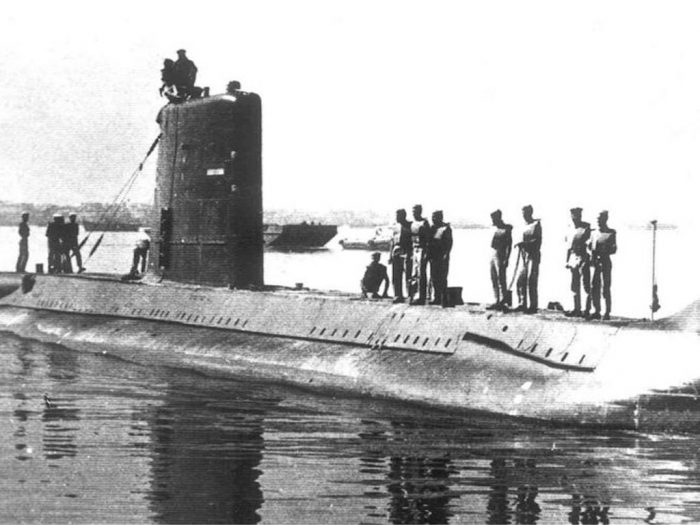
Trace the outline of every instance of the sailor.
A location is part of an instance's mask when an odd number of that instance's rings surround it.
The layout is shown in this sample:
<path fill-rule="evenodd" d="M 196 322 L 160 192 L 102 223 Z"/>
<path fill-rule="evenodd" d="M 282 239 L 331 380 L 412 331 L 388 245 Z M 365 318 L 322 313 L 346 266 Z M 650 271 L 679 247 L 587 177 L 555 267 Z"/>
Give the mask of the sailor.
<path fill-rule="evenodd" d="M 512 225 L 505 223 L 502 218 L 502 213 L 499 208 L 490 214 L 494 228 L 494 232 L 491 243 L 492 252 L 490 264 L 490 269 L 491 281 L 495 299 L 495 303 L 487 307 L 487 309 L 494 310 L 507 310 L 509 305 L 509 293 L 506 282 L 507 279 L 506 274 L 512 247 Z"/>
<path fill-rule="evenodd" d="M 414 220 L 411 223 L 412 258 L 411 269 L 411 275 L 409 283 L 409 290 L 410 304 L 424 305 L 426 301 L 427 291 L 427 260 L 425 251 L 430 233 L 430 226 L 427 220 L 422 217 L 422 205 L 416 204 L 412 210 Z M 417 293 L 419 298 L 414 299 Z"/>
<path fill-rule="evenodd" d="M 582 221 L 582 208 L 577 207 L 569 209 L 572 223 L 571 231 L 567 236 L 566 268 L 571 271 L 571 287 L 574 305 L 573 309 L 565 314 L 570 317 L 588 316 L 591 304 L 590 291 L 590 259 L 588 247 L 591 231 L 590 223 Z M 581 290 L 582 286 L 585 294 L 585 313 L 581 309 L 582 303 Z"/>
<path fill-rule="evenodd" d="M 164 59 L 164 66 L 161 70 L 161 75 L 162 85 L 159 91 L 161 96 L 165 96 L 172 102 L 177 96 L 176 82 L 177 78 L 174 67 L 175 63 L 172 59 Z"/>
<path fill-rule="evenodd" d="M 59 228 L 58 228 L 60 243 L 59 242 L 60 264 L 60 273 L 73 273 L 70 255 L 70 232 L 69 224 L 65 223 L 65 218 L 61 215 L 59 218 Z"/>
<path fill-rule="evenodd" d="M 53 220 L 47 225 L 46 232 L 48 247 L 48 273 L 59 273 L 61 270 L 61 244 L 60 231 L 61 225 L 59 221 L 62 219 L 62 215 L 57 214 L 53 216 Z"/>
<path fill-rule="evenodd" d="M 134 276 L 138 275 L 139 264 L 141 274 L 145 273 L 148 252 L 150 248 L 150 228 L 141 228 L 137 235 L 136 244 L 133 253 L 132 268 L 131 266 L 130 275 Z"/>
<path fill-rule="evenodd" d="M 19 253 L 16 265 L 16 272 L 24 274 L 28 260 L 28 239 L 30 234 L 30 230 L 28 222 L 29 216 L 29 212 L 23 212 L 21 215 L 21 221 L 18 227 L 18 232 L 20 237 L 19 246 Z"/>
<path fill-rule="evenodd" d="M 175 78 L 175 84 L 179 93 L 187 99 L 187 96 L 192 94 L 195 86 L 197 72 L 197 68 L 194 62 L 187 58 L 186 54 L 186 50 L 182 49 L 177 50 L 178 58 L 173 66 L 173 70 Z"/>
<path fill-rule="evenodd" d="M 384 289 L 381 298 L 386 298 L 389 284 L 389 280 L 386 266 L 380 263 L 381 254 L 375 251 L 372 255 L 372 261 L 366 268 L 365 273 L 361 281 L 362 298 L 366 298 L 368 293 L 371 294 L 371 298 L 380 298 L 378 292 L 382 283 L 384 283 Z"/>
<path fill-rule="evenodd" d="M 525 228 L 522 235 L 522 240 L 515 246 L 519 248 L 519 256 L 522 260 L 522 267 L 518 276 L 517 285 L 519 304 L 516 310 L 528 313 L 536 313 L 538 308 L 538 279 L 541 254 L 542 231 L 540 220 L 533 218 L 533 209 L 531 205 L 527 205 L 522 208 L 523 218 L 525 222 Z"/>
<path fill-rule="evenodd" d="M 68 258 L 75 256 L 76 261 L 78 268 L 78 273 L 83 273 L 85 269 L 82 264 L 82 259 L 78 240 L 79 232 L 79 224 L 77 221 L 77 213 L 69 213 L 69 222 L 66 226 L 66 234 Z"/>
<path fill-rule="evenodd" d="M 433 299 L 431 304 L 447 304 L 447 283 L 450 255 L 453 243 L 452 232 L 450 225 L 444 222 L 443 211 L 437 210 L 432 213 L 432 223 L 426 251 L 426 257 L 430 264 L 430 273 L 433 290 Z"/>
<path fill-rule="evenodd" d="M 227 85 L 226 91 L 228 95 L 230 95 L 234 96 L 240 93 L 241 85 L 239 81 L 230 81 Z"/>
<path fill-rule="evenodd" d="M 405 301 L 403 293 L 403 283 L 411 273 L 411 255 L 412 251 L 411 234 L 411 223 L 407 219 L 407 214 L 405 209 L 398 209 L 396 212 L 396 223 L 393 230 L 390 248 L 390 263 L 392 266 L 392 279 L 394 294 L 394 303 L 401 303 Z"/>
<path fill-rule="evenodd" d="M 606 304 L 606 307 L 603 319 L 607 320 L 610 318 L 611 304 L 611 274 L 612 266 L 611 255 L 615 254 L 617 250 L 616 237 L 616 231 L 608 226 L 608 211 L 601 211 L 597 218 L 598 225 L 598 229 L 593 232 L 591 242 L 591 264 L 593 268 L 593 274 L 591 288 L 591 292 L 594 311 L 589 318 L 594 319 L 600 319 L 601 295 L 601 291 Z"/>

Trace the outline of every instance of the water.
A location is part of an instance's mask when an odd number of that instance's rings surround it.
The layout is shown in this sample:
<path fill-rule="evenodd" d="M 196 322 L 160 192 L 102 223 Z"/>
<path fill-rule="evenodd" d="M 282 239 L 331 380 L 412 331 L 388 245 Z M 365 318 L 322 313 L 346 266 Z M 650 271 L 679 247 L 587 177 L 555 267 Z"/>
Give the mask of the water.
<path fill-rule="evenodd" d="M 0 492 L 0 522 L 58 522 L 417 523 L 599 523 L 642 522 L 653 506 L 659 524 L 700 520 L 699 437 L 643 434 L 559 428 L 435 411 L 389 402 L 320 396 L 291 388 L 234 380 L 213 379 L 178 370 L 138 366 L 110 358 L 83 354 L 3 335 L 0 345 L 3 366 L 0 370 Z"/>
<path fill-rule="evenodd" d="M 700 522 L 700 436 L 656 434 L 556 427 L 466 414 L 456 414 L 380 400 L 332 397 L 296 389 L 236 379 L 215 379 L 180 370 L 142 366 L 0 334 L 0 494 L 0 522 L 103 523 L 125 522 L 352 523 L 636 523 Z M 354 291 L 369 254 L 334 250 L 323 253 L 266 255 L 266 280 L 286 284 L 302 281 L 308 286 Z M 627 232 L 621 239 L 615 270 L 618 312 L 644 315 L 647 302 L 648 232 Z M 691 235 L 679 231 L 663 233 L 660 272 L 662 300 L 668 311 L 694 298 L 698 278 L 678 270 L 688 259 L 685 246 Z M 465 298 L 488 301 L 486 231 L 457 231 L 452 281 L 465 284 Z M 133 233 L 110 234 L 88 267 L 96 271 L 127 271 Z M 552 244 L 543 264 L 543 294 L 566 301 L 563 256 Z M 39 261 L 44 239 L 34 227 L 30 263 Z M 5 269 L 11 267 L 15 254 L 4 249 L 0 262 Z M 15 242 L 13 229 L 0 229 L 0 242 Z"/>

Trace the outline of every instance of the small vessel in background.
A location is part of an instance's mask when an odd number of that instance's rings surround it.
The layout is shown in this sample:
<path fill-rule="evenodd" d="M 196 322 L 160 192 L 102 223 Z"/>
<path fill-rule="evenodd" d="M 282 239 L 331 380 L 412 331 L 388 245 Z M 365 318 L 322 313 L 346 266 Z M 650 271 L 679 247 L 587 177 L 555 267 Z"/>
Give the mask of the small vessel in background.
<path fill-rule="evenodd" d="M 103 222 L 88 220 L 83 220 L 82 224 L 86 231 L 113 232 L 134 232 L 139 231 L 139 228 L 143 226 L 141 223 L 135 222 Z"/>
<path fill-rule="evenodd" d="M 331 239 L 337 235 L 337 226 L 304 222 L 297 224 L 263 224 L 263 231 L 264 243 L 266 248 L 292 249 L 318 249 L 324 247 Z"/>
<path fill-rule="evenodd" d="M 378 227 L 374 232 L 373 236 L 368 239 L 364 239 L 348 237 L 340 240 L 339 243 L 344 249 L 367 250 L 378 251 L 389 251 L 393 232 L 391 227 Z"/>

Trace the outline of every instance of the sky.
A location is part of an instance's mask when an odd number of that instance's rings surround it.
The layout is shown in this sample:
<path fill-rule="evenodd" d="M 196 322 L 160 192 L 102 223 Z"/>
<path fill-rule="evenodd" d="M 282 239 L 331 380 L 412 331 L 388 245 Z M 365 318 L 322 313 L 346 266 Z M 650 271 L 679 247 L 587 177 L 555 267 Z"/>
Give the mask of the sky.
<path fill-rule="evenodd" d="M 184 47 L 200 69 L 197 83 L 218 94 L 234 78 L 263 98 L 264 206 L 315 211 L 344 209 L 392 211 L 421 201 L 426 210 L 444 209 L 446 219 L 459 217 L 488 223 L 488 212 L 501 207 L 507 220 L 517 222 L 521 205 L 531 203 L 542 218 L 567 220 L 569 207 L 580 205 L 591 222 L 600 209 L 610 210 L 610 223 L 640 223 L 651 219 L 700 227 L 695 211 L 700 188 L 700 6 L 697 2 L 425 1 L 232 1 L 220 2 L 17 2 L 4 6 L 0 21 L 0 124 L 0 200 L 67 204 L 112 200 L 159 132 L 154 118 L 165 101 L 158 96 L 162 61 Z M 129 197 L 137 203 L 152 200 L 155 162 L 150 162 Z"/>

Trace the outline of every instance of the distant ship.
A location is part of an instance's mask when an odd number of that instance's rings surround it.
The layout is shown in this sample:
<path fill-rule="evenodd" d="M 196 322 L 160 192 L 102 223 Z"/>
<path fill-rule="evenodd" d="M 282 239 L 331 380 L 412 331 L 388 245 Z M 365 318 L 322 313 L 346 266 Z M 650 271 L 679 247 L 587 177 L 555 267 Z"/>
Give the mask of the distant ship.
<path fill-rule="evenodd" d="M 142 224 L 138 223 L 124 222 L 101 222 L 97 221 L 83 220 L 82 223 L 85 230 L 89 232 L 93 231 L 106 232 L 133 232 L 138 231 Z"/>
<path fill-rule="evenodd" d="M 302 222 L 298 224 L 287 224 L 283 225 L 273 224 L 267 224 L 263 225 L 263 234 L 265 246 L 270 248 L 309 249 L 320 248 L 327 244 L 331 239 L 337 235 L 337 225 L 326 225 Z"/>
<path fill-rule="evenodd" d="M 380 227 L 375 230 L 373 237 L 366 239 L 358 239 L 350 237 L 340 240 L 339 243 L 344 249 L 365 250 L 382 251 L 389 251 L 392 237 L 392 231 L 391 227 Z"/>

